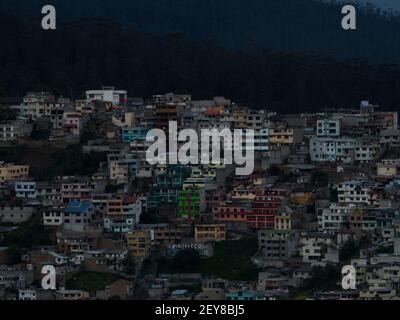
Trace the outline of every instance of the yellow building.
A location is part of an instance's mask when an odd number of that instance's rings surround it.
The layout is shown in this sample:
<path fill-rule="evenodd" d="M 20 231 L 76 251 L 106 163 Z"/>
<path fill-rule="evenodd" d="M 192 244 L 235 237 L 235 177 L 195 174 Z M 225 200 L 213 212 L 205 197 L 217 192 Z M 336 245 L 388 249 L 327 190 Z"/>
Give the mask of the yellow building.
<path fill-rule="evenodd" d="M 313 194 L 311 191 L 295 191 L 291 193 L 290 198 L 290 202 L 297 205 L 304 205 L 308 203 L 311 198 Z"/>
<path fill-rule="evenodd" d="M 196 242 L 222 241 L 226 239 L 226 226 L 223 224 L 203 224 L 201 225 L 196 225 L 195 228 L 195 238 Z"/>
<path fill-rule="evenodd" d="M 127 245 L 130 255 L 134 256 L 135 257 L 146 257 L 150 254 L 151 246 L 151 234 L 149 230 L 136 230 L 131 232 L 127 233 Z"/>
<path fill-rule="evenodd" d="M 233 189 L 230 194 L 232 200 L 246 200 L 250 201 L 254 200 L 256 196 L 256 190 L 254 189 L 256 188 L 239 186 Z"/>
<path fill-rule="evenodd" d="M 119 161 L 111 161 L 110 163 L 110 167 L 109 171 L 110 175 L 109 174 L 110 180 L 118 181 L 116 182 L 121 183 L 122 183 L 127 181 L 128 177 L 128 168 L 127 164 L 122 163 Z"/>
<path fill-rule="evenodd" d="M 382 160 L 382 162 L 377 164 L 377 176 L 379 177 L 390 178 L 398 174 L 398 160 Z"/>
<path fill-rule="evenodd" d="M 29 177 L 29 166 L 27 165 L 21 165 L 7 164 L 1 163 L 0 166 L 0 180 L 6 181 L 22 179 L 25 179 Z"/>
<path fill-rule="evenodd" d="M 234 122 L 235 128 L 239 129 L 243 129 L 247 128 L 247 109 L 242 108 L 234 111 L 233 116 L 234 114 Z"/>
<path fill-rule="evenodd" d="M 291 230 L 291 216 L 289 215 L 276 215 L 274 218 L 274 229 L 277 230 Z"/>
<path fill-rule="evenodd" d="M 79 290 L 60 290 L 56 292 L 56 300 L 65 300 L 70 301 L 85 300 L 89 299 L 89 293 L 85 291 Z"/>
<path fill-rule="evenodd" d="M 169 245 L 178 244 L 182 242 L 182 230 L 178 228 L 168 227 L 166 228 L 155 228 L 154 231 L 154 244 L 157 245 Z"/>
<path fill-rule="evenodd" d="M 294 140 L 294 131 L 292 128 L 288 128 L 285 126 L 281 125 L 279 126 L 273 127 L 269 129 L 269 143 L 272 145 L 293 144 Z"/>

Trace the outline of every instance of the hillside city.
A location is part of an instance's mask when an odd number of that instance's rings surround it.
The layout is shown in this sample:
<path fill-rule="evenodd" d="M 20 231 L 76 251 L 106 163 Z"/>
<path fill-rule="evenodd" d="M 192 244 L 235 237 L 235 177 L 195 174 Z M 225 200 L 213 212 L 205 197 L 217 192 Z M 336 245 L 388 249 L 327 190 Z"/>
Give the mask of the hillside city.
<path fill-rule="evenodd" d="M 67 98 L 48 92 L 28 92 L 22 97 L 0 97 L 0 300 L 112 300 L 121 299 L 182 300 L 265 300 L 298 299 L 389 300 L 400 298 L 400 134 L 397 112 L 380 110 L 379 105 L 364 100 L 351 108 L 322 106 L 318 113 L 282 114 L 265 109 L 257 109 L 231 101 L 226 97 L 215 97 L 208 100 L 195 100 L 188 94 L 171 93 L 144 98 L 130 97 L 127 91 L 109 87 L 83 92 L 82 99 Z M 254 172 L 249 175 L 236 175 L 235 164 L 149 164 L 145 154 L 151 143 L 146 138 L 149 131 L 156 128 L 167 131 L 170 121 L 176 121 L 179 129 L 253 130 Z M 355 287 L 345 290 L 342 285 L 342 268 L 349 265 L 356 269 Z M 48 288 L 43 285 L 44 267 L 55 267 L 56 287 Z"/>

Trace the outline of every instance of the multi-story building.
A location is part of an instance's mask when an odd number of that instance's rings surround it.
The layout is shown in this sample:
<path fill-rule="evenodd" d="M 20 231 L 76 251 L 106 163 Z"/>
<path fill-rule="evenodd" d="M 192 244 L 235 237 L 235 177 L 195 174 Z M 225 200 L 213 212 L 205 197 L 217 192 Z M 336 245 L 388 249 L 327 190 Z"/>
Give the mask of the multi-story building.
<path fill-rule="evenodd" d="M 81 123 L 81 118 L 79 114 L 74 112 L 65 112 L 63 115 L 63 128 L 64 132 L 65 132 L 72 135 L 80 135 Z"/>
<path fill-rule="evenodd" d="M 228 230 L 247 230 L 247 215 L 251 210 L 251 202 L 233 202 L 223 201 L 213 208 L 214 221 L 217 223 L 224 223 L 227 227 Z"/>
<path fill-rule="evenodd" d="M 17 165 L 10 163 L 8 163 L 0 162 L 0 181 L 10 181 L 23 180 L 28 178 L 29 176 L 29 166 L 27 165 Z"/>
<path fill-rule="evenodd" d="M 266 260 L 285 260 L 296 255 L 297 253 L 298 238 L 298 234 L 293 231 L 279 230 L 258 230 L 258 245 L 262 255 Z"/>
<path fill-rule="evenodd" d="M 139 198 L 127 196 L 120 196 L 115 199 L 111 199 L 107 201 L 106 213 L 104 217 L 104 229 L 108 232 L 126 233 L 139 222 L 142 211 L 142 204 Z"/>
<path fill-rule="evenodd" d="M 200 214 L 205 208 L 205 191 L 197 189 L 185 189 L 178 191 L 177 202 L 177 215 L 181 217 L 198 218 Z"/>
<path fill-rule="evenodd" d="M 12 141 L 24 135 L 24 130 L 23 128 L 24 124 L 20 121 L 0 121 L 0 141 Z"/>
<path fill-rule="evenodd" d="M 331 235 L 324 233 L 310 232 L 300 236 L 299 245 L 299 252 L 303 259 L 303 263 L 309 263 L 312 265 L 323 265 L 328 262 L 338 263 L 339 259 L 339 253 L 335 245 L 335 241 Z"/>
<path fill-rule="evenodd" d="M 147 133 L 150 129 L 146 127 L 125 127 L 121 129 L 121 135 L 123 144 L 124 143 L 130 143 L 138 139 L 143 139 L 146 137 Z"/>
<path fill-rule="evenodd" d="M 21 116 L 25 117 L 30 120 L 34 121 L 40 118 L 48 118 L 52 126 L 52 129 L 61 129 L 63 125 L 63 115 L 65 110 L 72 108 L 72 104 L 69 99 L 61 98 L 57 98 L 49 92 L 29 92 L 23 99 L 23 103 L 19 106 L 16 107 L 18 110 Z"/>
<path fill-rule="evenodd" d="M 18 224 L 26 221 L 30 219 L 35 210 L 36 209 L 32 206 L 20 206 L 22 207 L 14 206 L 0 206 L 0 221 L 3 223 L 7 223 Z"/>
<path fill-rule="evenodd" d="M 375 189 L 375 185 L 368 182 L 364 180 L 350 180 L 337 185 L 339 203 L 344 204 L 352 204 L 360 206 L 379 206 L 379 193 L 373 189 Z"/>
<path fill-rule="evenodd" d="M 247 108 L 237 108 L 239 109 L 235 109 L 233 113 L 234 119 L 234 125 L 236 129 L 243 129 L 247 128 Z"/>
<path fill-rule="evenodd" d="M 384 146 L 395 147 L 399 147 L 400 145 L 400 130 L 398 129 L 388 129 L 380 131 L 379 140 L 380 144 Z"/>
<path fill-rule="evenodd" d="M 286 213 L 282 213 L 280 214 L 275 216 L 274 219 L 274 229 L 276 230 L 280 230 L 285 231 L 292 230 L 292 218 L 291 214 Z"/>
<path fill-rule="evenodd" d="M 198 242 L 216 242 L 221 241 L 226 239 L 226 226 L 223 224 L 198 224 L 196 225 L 195 226 L 195 241 Z"/>
<path fill-rule="evenodd" d="M 66 181 L 62 181 L 61 190 L 63 202 L 67 203 L 72 200 L 92 200 L 93 190 L 88 179 L 71 178 L 73 179 L 66 179 Z"/>
<path fill-rule="evenodd" d="M 400 159 L 382 159 L 380 163 L 377 163 L 377 175 L 378 177 L 389 178 L 393 177 L 397 175 L 398 175 L 398 171 L 400 164 Z"/>
<path fill-rule="evenodd" d="M 283 125 L 276 125 L 269 128 L 269 141 L 270 145 L 290 145 L 294 143 L 294 132 L 293 128 L 288 128 L 287 126 Z"/>
<path fill-rule="evenodd" d="M 178 192 L 182 187 L 184 180 L 189 176 L 190 172 L 187 167 L 179 165 L 170 165 L 164 173 L 157 176 L 155 184 L 151 190 L 147 199 L 147 206 L 149 209 L 153 209 L 157 208 L 160 204 L 170 204 L 177 203 L 178 199 Z"/>
<path fill-rule="evenodd" d="M 127 247 L 130 255 L 137 257 L 145 258 L 146 257 L 150 254 L 151 248 L 151 234 L 149 230 L 135 230 L 127 233 Z"/>
<path fill-rule="evenodd" d="M 109 176 L 110 180 L 115 181 L 119 184 L 125 183 L 128 182 L 129 176 L 129 164 L 124 161 L 110 161 L 109 166 Z"/>
<path fill-rule="evenodd" d="M 350 225 L 350 218 L 352 210 L 354 207 L 346 205 L 340 205 L 332 202 L 328 208 L 323 208 L 318 216 L 319 231 L 330 232 L 337 232 L 343 230 L 349 229 Z"/>
<path fill-rule="evenodd" d="M 17 198 L 23 198 L 36 199 L 37 195 L 36 184 L 36 182 L 32 181 L 16 181 L 14 186 L 15 188 L 15 194 Z"/>
<path fill-rule="evenodd" d="M 367 163 L 375 160 L 376 156 L 379 154 L 380 148 L 378 141 L 369 140 L 355 139 L 343 137 L 314 137 L 310 139 L 310 148 L 309 146 L 311 160 L 317 162 L 341 162 L 350 164 L 356 161 L 362 163 Z"/>
<path fill-rule="evenodd" d="M 98 246 L 101 235 L 101 230 L 98 230 L 89 232 L 87 231 L 83 232 L 73 231 L 61 230 L 56 233 L 57 243 L 57 250 L 63 254 L 69 254 L 80 255 L 82 256 L 84 252 L 92 249 Z"/>
<path fill-rule="evenodd" d="M 104 87 L 100 90 L 92 90 L 86 91 L 86 102 L 92 102 L 99 101 L 110 104 L 110 105 L 114 106 L 125 105 L 127 101 L 127 91 L 123 90 L 117 90 L 113 87 Z"/>
<path fill-rule="evenodd" d="M 243 139 L 242 144 L 242 150 L 251 150 L 261 152 L 267 152 L 269 149 L 269 129 L 267 128 L 264 128 L 260 129 L 243 129 L 242 135 Z M 249 134 L 249 130 L 253 130 L 252 135 Z"/>
<path fill-rule="evenodd" d="M 316 132 L 318 137 L 336 137 L 340 136 L 340 120 L 338 119 L 332 119 L 329 118 L 321 120 L 317 120 L 317 128 Z"/>
<path fill-rule="evenodd" d="M 262 188 L 257 190 L 256 197 L 252 205 L 252 210 L 247 215 L 247 223 L 250 228 L 255 229 L 273 229 L 275 224 L 275 216 L 279 211 L 283 200 L 287 195 L 287 190 L 278 188 Z"/>
<path fill-rule="evenodd" d="M 351 163 L 355 161 L 355 148 L 358 142 L 354 139 L 346 138 L 324 137 L 315 137 L 310 139 L 310 146 L 309 146 L 311 161 L 318 162 L 336 162 Z"/>
<path fill-rule="evenodd" d="M 54 206 L 52 207 L 48 207 L 44 209 L 43 214 L 43 225 L 46 226 L 53 227 L 57 227 L 62 226 L 63 222 L 63 216 L 64 218 L 63 211 L 63 207 L 59 206 Z"/>

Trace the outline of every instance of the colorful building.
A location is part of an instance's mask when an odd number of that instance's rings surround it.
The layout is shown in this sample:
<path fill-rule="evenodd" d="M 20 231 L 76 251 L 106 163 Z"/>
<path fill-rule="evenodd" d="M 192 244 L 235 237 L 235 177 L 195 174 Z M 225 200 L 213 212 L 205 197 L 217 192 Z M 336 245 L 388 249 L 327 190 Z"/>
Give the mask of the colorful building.
<path fill-rule="evenodd" d="M 143 127 L 126 127 L 121 129 L 121 134 L 122 142 L 125 143 L 129 143 L 138 139 L 142 139 L 146 137 L 147 133 L 149 130 L 149 128 Z"/>
<path fill-rule="evenodd" d="M 286 189 L 270 188 L 264 189 L 258 189 L 256 193 L 256 197 L 253 203 L 251 212 L 247 216 L 247 223 L 250 228 L 255 229 L 273 229 L 275 224 L 275 215 L 277 214 L 283 200 L 287 193 Z"/>

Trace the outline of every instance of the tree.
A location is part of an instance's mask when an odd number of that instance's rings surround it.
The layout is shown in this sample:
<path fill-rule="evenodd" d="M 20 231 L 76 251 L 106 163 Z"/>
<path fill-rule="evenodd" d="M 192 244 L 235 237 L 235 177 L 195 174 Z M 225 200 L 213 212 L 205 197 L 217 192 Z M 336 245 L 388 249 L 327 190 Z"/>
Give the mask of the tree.
<path fill-rule="evenodd" d="M 316 291 L 319 290 L 323 291 L 335 289 L 337 287 L 337 283 L 340 279 L 340 271 L 338 267 L 332 265 L 328 265 L 325 267 L 318 266 L 312 268 L 311 274 L 311 278 L 306 280 L 304 285 L 304 289 L 309 290 L 307 289 L 312 289 Z"/>
<path fill-rule="evenodd" d="M 8 265 L 13 265 L 17 264 L 21 262 L 21 257 L 23 253 L 22 249 L 18 246 L 16 245 L 12 245 L 7 249 Z"/>
<path fill-rule="evenodd" d="M 129 275 L 134 275 L 136 272 L 136 262 L 134 258 L 128 254 L 128 255 L 124 261 L 123 262 L 123 268 L 125 273 Z"/>
<path fill-rule="evenodd" d="M 313 185 L 317 187 L 327 187 L 329 182 L 328 175 L 320 171 L 315 171 L 312 175 L 311 180 Z"/>
<path fill-rule="evenodd" d="M 34 140 L 47 140 L 50 136 L 50 130 L 48 129 L 40 129 L 36 123 L 33 126 L 33 128 L 31 133 L 30 138 Z"/>
<path fill-rule="evenodd" d="M 352 239 L 354 238 L 350 238 L 346 243 L 344 243 L 340 250 L 339 258 L 340 262 L 344 263 L 348 261 L 358 253 L 360 248 L 358 244 Z"/>
<path fill-rule="evenodd" d="M 15 120 L 17 116 L 17 112 L 15 110 L 8 108 L 10 107 L 4 106 L 0 106 L 0 121 L 4 121 Z"/>
<path fill-rule="evenodd" d="M 191 249 L 183 249 L 185 250 L 180 250 L 174 257 L 172 260 L 172 266 L 177 270 L 183 272 L 189 272 L 195 270 L 195 269 L 199 264 L 201 259 L 199 254 L 197 250 Z"/>

